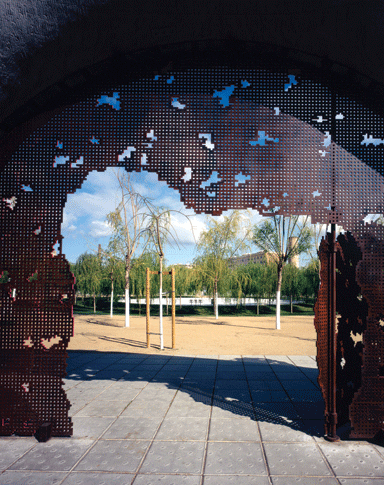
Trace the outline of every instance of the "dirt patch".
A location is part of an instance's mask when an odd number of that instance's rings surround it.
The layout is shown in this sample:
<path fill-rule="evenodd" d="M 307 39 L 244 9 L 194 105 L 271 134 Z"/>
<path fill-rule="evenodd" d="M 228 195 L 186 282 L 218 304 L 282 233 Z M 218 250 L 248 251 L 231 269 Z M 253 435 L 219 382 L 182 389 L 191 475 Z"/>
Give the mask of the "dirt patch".
<path fill-rule="evenodd" d="M 281 330 L 275 330 L 275 317 L 221 317 L 217 320 L 213 317 L 176 317 L 176 350 L 171 350 L 171 318 L 165 316 L 163 320 L 164 330 L 164 353 L 184 355 L 188 354 L 199 355 L 316 355 L 316 333 L 313 322 L 314 316 L 290 316 L 281 318 Z M 124 316 L 109 316 L 75 315 L 75 326 L 74 335 L 69 344 L 69 350 L 96 350 L 105 351 L 159 353 L 159 320 L 157 316 L 150 319 L 150 349 L 146 345 L 146 317 L 131 316 L 129 328 L 124 327 Z"/>

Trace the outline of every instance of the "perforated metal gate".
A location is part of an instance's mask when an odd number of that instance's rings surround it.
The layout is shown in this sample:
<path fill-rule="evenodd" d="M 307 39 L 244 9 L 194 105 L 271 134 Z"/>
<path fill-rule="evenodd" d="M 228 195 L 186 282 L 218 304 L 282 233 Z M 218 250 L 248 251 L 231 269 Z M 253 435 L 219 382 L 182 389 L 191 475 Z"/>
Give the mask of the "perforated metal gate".
<path fill-rule="evenodd" d="M 0 378 L 1 434 L 34 434 L 43 423 L 51 423 L 53 436 L 71 435 L 72 425 L 68 414 L 69 404 L 62 386 L 65 369 L 66 349 L 73 332 L 73 278 L 64 254 L 52 252 L 53 246 L 61 240 L 60 228 L 67 195 L 76 192 L 91 170 L 103 171 L 108 167 L 124 167 L 129 171 L 151 171 L 178 192 L 185 205 L 199 213 L 218 215 L 226 210 L 252 208 L 263 214 L 310 214 L 313 223 L 338 224 L 348 233 L 337 242 L 338 284 L 337 310 L 341 313 L 334 359 L 329 353 L 329 301 L 326 242 L 321 253 L 322 283 L 316 308 L 319 380 L 326 403 L 326 413 L 330 414 L 329 385 L 333 366 L 336 370 L 336 411 L 343 421 L 351 419 L 354 437 L 372 437 L 384 426 L 383 328 L 381 322 L 384 314 L 383 285 L 384 227 L 380 221 L 366 223 L 383 213 L 384 173 L 383 157 L 384 127 L 381 116 L 315 81 L 292 73 L 260 69 L 235 69 L 216 67 L 169 72 L 136 79 L 124 85 L 100 86 L 98 92 L 76 102 L 57 113 L 42 126 L 26 125 L 20 129 L 23 140 L 10 157 L 1 175 L 1 226 L 0 271 L 3 275 L 1 285 L 1 374 Z M 362 333 L 362 343 L 355 343 L 350 332 Z M 48 339 L 59 336 L 59 343 L 51 346 Z M 345 306 L 345 298 L 353 302 L 353 306 Z"/>

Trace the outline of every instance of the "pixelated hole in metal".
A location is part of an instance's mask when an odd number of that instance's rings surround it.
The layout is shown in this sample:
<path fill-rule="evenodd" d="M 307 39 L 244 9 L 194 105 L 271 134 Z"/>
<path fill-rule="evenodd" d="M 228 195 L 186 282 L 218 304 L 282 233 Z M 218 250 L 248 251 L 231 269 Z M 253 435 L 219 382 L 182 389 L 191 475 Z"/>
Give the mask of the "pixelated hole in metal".
<path fill-rule="evenodd" d="M 60 336 L 59 338 L 56 334 L 55 337 L 46 339 L 42 338 L 41 340 L 41 344 L 44 348 L 48 350 L 55 345 L 58 345 L 62 340 Z"/>
<path fill-rule="evenodd" d="M 33 341 L 29 335 L 28 339 L 26 339 L 23 341 L 23 345 L 26 347 L 30 347 L 29 348 L 33 347 Z"/>

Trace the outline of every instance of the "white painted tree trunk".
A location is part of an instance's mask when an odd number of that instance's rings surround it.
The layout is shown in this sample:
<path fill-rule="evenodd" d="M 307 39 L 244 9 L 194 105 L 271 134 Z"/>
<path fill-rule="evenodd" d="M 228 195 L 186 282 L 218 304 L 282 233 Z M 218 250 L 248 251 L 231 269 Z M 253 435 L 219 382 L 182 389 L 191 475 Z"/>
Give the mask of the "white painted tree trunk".
<path fill-rule="evenodd" d="M 218 296 L 217 281 L 215 281 L 214 290 L 214 295 L 215 313 L 215 318 L 218 319 Z"/>
<path fill-rule="evenodd" d="M 125 327 L 129 327 L 130 325 L 130 311 L 129 292 L 129 288 L 125 288 Z"/>
<path fill-rule="evenodd" d="M 281 264 L 282 265 L 279 264 L 277 268 L 277 281 L 276 302 L 276 329 L 280 330 L 280 305 L 281 295 L 282 277 L 282 273 L 283 265 Z"/>
<path fill-rule="evenodd" d="M 129 277 L 131 266 L 130 260 L 127 254 L 126 258 L 125 267 L 125 327 L 130 327 L 130 297 L 129 299 L 130 293 L 130 288 Z"/>
<path fill-rule="evenodd" d="M 218 295 L 216 291 L 215 302 L 215 318 L 217 319 L 219 318 L 218 313 Z"/>
<path fill-rule="evenodd" d="M 160 276 L 159 274 L 160 280 L 159 301 L 159 321 L 160 341 L 160 349 L 162 350 L 164 349 L 163 336 L 163 309 L 162 304 L 163 306 L 162 299 L 162 259 L 160 256 Z"/>
<path fill-rule="evenodd" d="M 281 293 L 279 289 L 276 294 L 276 329 L 280 329 L 280 297 Z"/>
<path fill-rule="evenodd" d="M 113 315 L 113 287 L 111 290 L 111 294 L 110 299 L 111 297 L 110 304 L 110 316 L 112 319 Z"/>

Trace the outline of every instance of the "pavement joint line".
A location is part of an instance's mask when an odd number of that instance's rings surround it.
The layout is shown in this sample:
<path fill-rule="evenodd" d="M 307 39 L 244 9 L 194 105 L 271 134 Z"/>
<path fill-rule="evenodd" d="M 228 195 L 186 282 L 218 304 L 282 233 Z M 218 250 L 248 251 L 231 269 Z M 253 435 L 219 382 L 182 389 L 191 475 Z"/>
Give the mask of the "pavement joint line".
<path fill-rule="evenodd" d="M 219 359 L 217 359 L 216 364 L 215 376 L 212 390 L 211 399 L 210 413 L 209 414 L 208 425 L 206 435 L 206 439 L 204 449 L 202 465 L 201 470 L 200 485 L 203 485 L 205 468 L 206 464 L 208 449 L 208 442 L 211 426 L 213 407 L 213 403 L 215 392 L 216 383 L 219 364 Z"/>
<path fill-rule="evenodd" d="M 174 364 L 178 364 L 174 368 L 168 363 L 172 362 L 173 356 L 167 356 L 167 359 L 160 359 L 161 364 L 156 372 L 150 379 L 146 379 L 144 387 L 134 388 L 138 391 L 133 399 L 127 405 L 112 421 L 100 434 L 96 439 L 90 441 L 89 448 L 85 450 L 70 470 L 60 470 L 61 477 L 57 483 L 61 485 L 71 476 L 74 478 L 83 476 L 89 473 L 97 473 L 106 475 L 111 474 L 111 476 L 123 475 L 132 476 L 133 484 L 138 475 L 155 476 L 169 475 L 176 476 L 195 476 L 194 480 L 201 485 L 204 483 L 205 477 L 209 439 L 209 435 L 213 422 L 212 418 L 214 407 L 213 400 L 218 378 L 218 372 L 222 364 L 224 364 L 224 369 L 229 369 L 226 365 L 232 362 L 240 364 L 238 355 L 231 357 L 229 356 L 215 356 L 215 364 L 212 368 L 216 369 L 210 394 L 210 407 L 209 411 L 208 424 L 205 435 L 205 439 L 198 440 L 190 439 L 183 440 L 189 442 L 205 442 L 200 472 L 196 473 L 179 472 L 179 473 L 170 472 L 164 473 L 147 471 L 140 473 L 143 463 L 152 447 L 156 437 L 176 397 L 181 390 L 183 394 L 192 393 L 190 397 L 196 398 L 195 394 L 190 390 L 181 388 L 182 384 L 182 379 L 178 380 L 178 385 L 175 385 L 173 378 L 176 374 L 177 369 L 181 371 L 180 375 L 186 376 L 193 366 L 199 364 L 199 357 L 204 358 L 201 356 L 187 356 L 194 358 L 190 358 L 188 366 L 184 366 L 175 361 Z M 131 402 L 135 400 L 144 390 L 148 388 L 148 384 L 153 380 L 158 373 L 164 371 L 165 365 L 171 374 L 165 372 L 163 376 L 165 386 L 168 382 L 172 383 L 172 390 L 175 391 L 168 406 L 164 411 L 164 415 L 160 418 L 160 422 L 150 440 L 142 438 L 128 439 L 122 441 L 126 442 L 133 441 L 144 441 L 148 443 L 145 453 L 137 467 L 135 472 L 121 471 L 114 470 L 112 471 L 98 471 L 96 467 L 94 470 L 76 470 L 74 469 L 100 441 L 107 441 L 107 439 L 102 439 L 105 434 L 121 415 Z M 306 477 L 307 479 L 314 478 L 327 478 L 322 475 L 304 475 L 304 471 L 301 475 L 281 475 L 272 473 L 269 468 L 266 454 L 267 444 L 272 443 L 283 443 L 292 445 L 297 444 L 302 444 L 304 449 L 306 444 L 312 447 L 314 442 L 316 446 L 312 449 L 319 451 L 320 455 L 318 455 L 324 463 L 330 474 L 328 478 L 336 483 L 341 485 L 344 479 L 362 481 L 367 479 L 372 481 L 372 483 L 381 483 L 384 477 L 374 477 L 370 475 L 358 475 L 358 469 L 354 475 L 341 475 L 335 468 L 335 472 L 331 465 L 331 461 L 325 455 L 327 451 L 324 445 L 326 442 L 322 439 L 317 439 L 315 434 L 306 427 L 302 430 L 314 439 L 304 442 L 295 439 L 296 435 L 293 435 L 294 440 L 284 439 L 287 437 L 278 435 L 280 439 L 276 440 L 272 439 L 269 441 L 263 439 L 261 432 L 260 426 L 263 420 L 263 416 L 259 421 L 254 414 L 254 418 L 255 419 L 259 436 L 259 440 L 250 440 L 242 441 L 240 434 L 240 439 L 222 440 L 213 440 L 214 442 L 223 443 L 256 443 L 260 446 L 267 475 L 263 475 L 265 482 L 271 485 L 274 478 L 288 478 L 293 479 Z M 38 477 L 40 473 L 42 477 L 46 477 L 51 472 L 40 470 L 10 469 L 15 463 L 25 457 L 30 451 L 35 450 L 41 444 L 31 442 L 31 446 L 18 457 L 5 467 L 0 473 L 0 477 L 5 473 L 12 477 L 12 475 L 17 476 L 17 473 L 28 473 L 32 476 Z M 383 445 L 375 442 L 363 440 L 342 440 L 350 447 L 362 445 L 370 447 L 372 455 L 377 457 L 376 459 L 384 460 L 384 452 Z M 124 357 L 115 356 L 103 362 L 99 367 L 97 372 L 83 383 L 93 379 L 97 379 L 97 374 L 106 370 L 111 365 L 115 365 L 117 361 L 121 361 Z M 306 368 L 305 359 L 295 359 L 295 356 L 283 356 L 281 362 L 286 363 L 289 359 L 293 364 L 291 368 L 298 368 L 304 374 L 305 378 L 311 381 L 300 367 Z M 279 375 L 273 369 L 279 367 L 278 358 L 275 363 L 271 363 L 273 356 L 258 356 L 254 361 L 257 371 L 257 359 L 262 357 L 269 366 L 263 368 L 273 371 L 277 381 L 281 382 Z M 156 361 L 155 356 L 151 354 L 136 362 L 132 369 L 138 369 L 145 362 L 150 365 Z M 241 372 L 245 371 L 244 379 L 247 383 L 248 392 L 250 392 L 250 382 L 249 377 L 246 371 L 246 357 L 240 355 L 241 361 Z M 230 477 L 231 476 L 236 478 L 235 474 L 228 473 L 218 474 L 213 473 L 206 476 Z M 113 384 L 108 376 L 102 378 L 111 383 L 101 391 L 106 392 Z M 175 439 L 157 440 L 165 443 L 182 441 L 176 438 Z M 97 400 L 101 393 L 96 397 L 89 399 L 81 409 L 88 404 Z M 203 379 L 205 370 L 201 361 L 201 376 L 196 379 Z M 78 366 L 85 368 L 90 365 L 90 361 L 85 361 Z M 11 443 L 14 438 L 5 436 L 3 442 L 7 442 Z M 254 413 L 257 402 L 252 399 L 251 406 Z M 235 385 L 237 378 L 228 379 L 228 383 Z M 239 475 L 243 477 L 247 476 L 254 477 L 260 476 L 246 473 Z M 155 394 L 163 387 L 154 386 L 153 391 Z M 108 441 L 121 441 L 117 438 L 111 438 Z M 233 367 L 236 372 L 239 371 L 237 364 Z M 204 389 L 200 391 L 206 396 L 207 393 Z M 302 422 L 301 414 L 297 421 Z M 21 442 L 23 437 L 15 439 Z M 99 359 L 92 357 L 92 362 Z M 291 399 L 287 402 L 294 405 Z M 92 390 L 92 384 L 88 390 Z M 276 421 L 272 420 L 272 426 Z M 125 381 L 122 379 L 116 382 Z M 131 365 L 128 360 L 127 365 Z M 269 380 L 265 378 L 261 380 Z M 286 390 L 286 386 L 282 387 Z M 312 368 L 309 365 L 308 369 Z M 78 382 L 75 387 L 81 382 Z M 90 392 L 91 397 L 93 392 Z M 87 436 L 80 436 L 84 438 Z M 79 441 L 81 444 L 81 437 Z"/>
<path fill-rule="evenodd" d="M 378 444 L 377 446 L 374 442 L 373 444 L 373 447 L 377 452 L 379 454 L 380 458 L 384 460 L 384 452 L 381 452 L 378 448 Z"/>
<path fill-rule="evenodd" d="M 81 455 L 81 456 L 73 466 L 69 472 L 67 476 L 74 471 L 74 468 L 79 464 L 81 460 L 87 456 L 94 447 L 98 444 L 102 437 L 110 428 L 116 421 L 124 411 L 130 404 L 133 401 L 130 401 L 130 402 L 116 417 L 105 430 L 95 441 L 84 454 Z M 142 391 L 148 384 L 137 394 L 139 395 Z M 106 389 L 113 385 L 112 382 Z M 147 450 L 147 452 L 152 444 L 153 443 L 151 443 Z M 138 366 L 140 364 L 137 364 L 134 368 Z M 93 400 L 89 401 L 92 402 Z"/>
<path fill-rule="evenodd" d="M 252 407 L 259 435 L 260 441 L 260 447 L 265 467 L 267 474 L 267 478 L 269 482 L 270 485 L 272 485 L 272 482 L 270 470 L 266 456 L 266 454 L 264 444 L 262 440 L 262 436 L 258 418 L 257 420 L 256 418 L 256 414 L 254 404 L 250 387 L 248 377 L 246 370 L 243 355 L 242 358 L 242 362 L 244 370 L 248 388 L 248 392 L 250 393 L 252 400 Z"/>
<path fill-rule="evenodd" d="M 6 471 L 14 464 L 19 460 L 24 457 L 24 456 L 38 445 L 37 441 L 32 447 L 27 450 L 21 455 L 17 458 L 3 470 L 1 471 L 0 476 Z"/>
<path fill-rule="evenodd" d="M 178 393 L 179 389 L 180 389 L 181 383 L 180 384 L 173 397 L 170 403 L 166 412 L 162 418 L 151 440 L 144 440 L 146 441 L 150 441 L 149 445 L 146 450 L 136 469 L 136 470 L 133 474 L 134 476 L 132 482 L 133 484 L 136 479 L 145 460 L 153 444 L 161 426 L 162 425 L 175 398 Z M 195 357 L 190 364 L 188 368 L 188 372 L 192 365 L 195 359 Z M 169 358 L 167 362 L 170 360 Z"/>
<path fill-rule="evenodd" d="M 332 475 L 333 478 L 337 479 L 336 473 L 325 455 L 325 454 L 322 450 L 318 441 L 314 440 L 316 445 L 316 447 L 318 450 L 326 465 L 330 471 Z"/>

